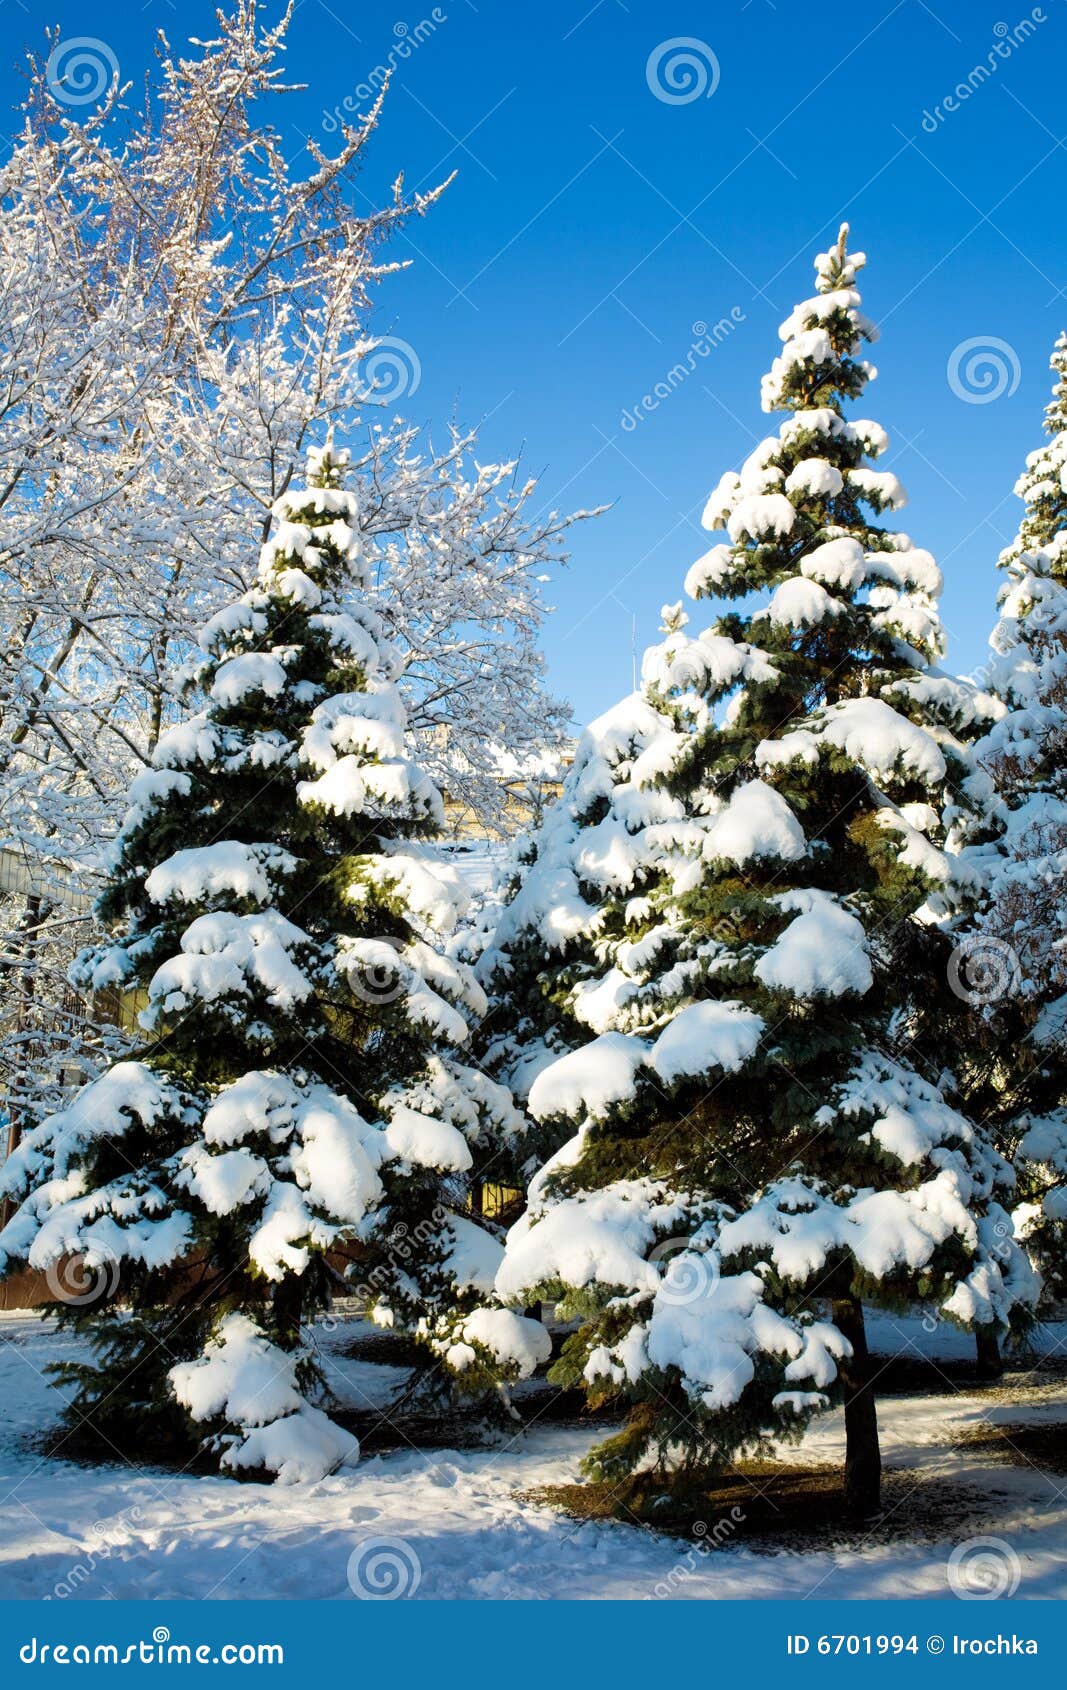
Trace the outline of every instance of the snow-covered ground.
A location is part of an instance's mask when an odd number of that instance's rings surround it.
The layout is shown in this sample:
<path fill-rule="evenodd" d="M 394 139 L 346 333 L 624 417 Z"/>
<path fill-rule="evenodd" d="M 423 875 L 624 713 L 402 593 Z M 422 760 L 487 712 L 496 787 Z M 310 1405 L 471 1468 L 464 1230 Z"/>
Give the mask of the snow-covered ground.
<path fill-rule="evenodd" d="M 0 1596 L 13 1597 L 144 1598 L 351 1598 L 349 1576 L 396 1578 L 418 1598 L 707 1598 L 947 1596 L 949 1556 L 958 1545 L 995 1535 L 994 1562 L 1017 1570 L 1019 1598 L 1067 1596 L 1067 1479 L 1030 1467 L 993 1463 L 986 1454 L 947 1447 L 954 1432 L 983 1421 L 1059 1420 L 1064 1414 L 1059 1392 L 1043 1390 L 1023 1406 L 955 1388 L 946 1378 L 944 1394 L 885 1399 L 880 1410 L 887 1461 L 992 1495 L 994 1523 L 982 1519 L 941 1543 L 854 1543 L 837 1551 L 763 1553 L 730 1543 L 703 1555 L 692 1544 L 622 1524 L 574 1521 L 520 1498 L 527 1488 L 577 1477 L 577 1462 L 594 1437 L 587 1429 L 535 1424 L 497 1447 L 475 1451 L 404 1450 L 367 1458 L 358 1468 L 319 1483 L 282 1488 L 123 1466 L 87 1467 L 40 1455 L 29 1441 L 56 1416 L 57 1398 L 40 1371 L 47 1360 L 73 1352 L 74 1341 L 26 1314 L 0 1316 Z M 367 1408 L 386 1399 L 401 1373 L 331 1355 L 332 1382 L 350 1403 Z M 948 1359 L 967 1350 L 946 1328 L 929 1335 L 918 1321 L 874 1324 L 876 1347 Z M 832 1414 L 820 1421 L 791 1459 L 839 1460 L 844 1442 L 841 1418 Z M 1044 1346 L 1065 1353 L 1067 1327 L 1044 1329 Z"/>
<path fill-rule="evenodd" d="M 507 842 L 473 836 L 445 842 L 439 846 L 442 855 L 461 875 L 470 892 L 477 894 L 489 891 L 496 883 L 507 857 L 509 848 Z"/>

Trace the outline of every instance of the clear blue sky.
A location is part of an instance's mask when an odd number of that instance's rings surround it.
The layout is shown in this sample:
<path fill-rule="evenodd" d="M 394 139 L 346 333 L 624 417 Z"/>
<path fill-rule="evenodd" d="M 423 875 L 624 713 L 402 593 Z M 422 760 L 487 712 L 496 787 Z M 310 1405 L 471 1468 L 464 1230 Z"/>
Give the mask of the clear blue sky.
<path fill-rule="evenodd" d="M 549 502 L 567 506 L 614 502 L 609 514 L 575 533 L 571 568 L 550 588 L 557 610 L 544 636 L 552 680 L 585 721 L 630 687 L 631 618 L 641 646 L 655 635 L 661 602 L 679 597 L 686 567 L 707 546 L 698 518 L 707 491 L 771 426 L 759 409 L 759 381 L 777 348 L 777 324 L 811 288 L 811 260 L 846 216 L 868 257 L 864 306 L 884 330 L 873 356 L 881 372 L 862 405 L 892 436 L 887 458 L 912 495 L 899 523 L 942 561 L 951 659 L 961 670 L 980 662 L 994 610 L 995 556 L 1019 517 L 1011 489 L 1025 453 L 1038 443 L 1051 341 L 1067 322 L 1064 128 L 1065 0 L 884 0 L 853 6 L 762 0 L 688 4 L 595 0 L 443 0 L 436 25 L 398 67 L 365 185 L 373 195 L 402 167 L 409 187 L 460 171 L 444 200 L 395 247 L 413 266 L 385 286 L 377 327 L 416 348 L 423 378 L 404 408 L 418 420 L 483 419 L 485 456 L 510 456 L 521 447 Z M 290 36 L 290 72 L 310 87 L 290 100 L 284 137 L 298 150 L 302 131 L 330 142 L 329 115 L 434 9 L 420 0 L 300 0 Z M 19 97 L 15 60 L 48 22 L 110 43 L 125 75 L 139 76 L 160 26 L 173 42 L 214 29 L 209 0 L 129 6 L 1 1 L 4 106 Z M 695 38 L 711 93 L 682 103 L 662 101 L 649 89 L 648 56 L 673 37 Z M 629 430 L 622 417 L 690 350 L 694 325 L 733 313 L 737 325 L 674 393 Z M 946 372 L 960 342 L 1006 342 L 985 378 L 1005 391 L 981 404 L 959 397 Z M 1006 51 L 953 112 L 943 101 L 1000 42 Z M 1014 46 L 1016 24 L 1044 17 Z"/>

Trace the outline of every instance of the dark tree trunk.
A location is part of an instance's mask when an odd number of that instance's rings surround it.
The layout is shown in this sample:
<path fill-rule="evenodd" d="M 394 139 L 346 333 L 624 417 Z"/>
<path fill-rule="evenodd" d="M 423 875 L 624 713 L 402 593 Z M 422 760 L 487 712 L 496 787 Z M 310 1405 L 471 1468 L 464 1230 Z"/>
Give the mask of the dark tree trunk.
<path fill-rule="evenodd" d="M 273 1296 L 273 1311 L 276 1323 L 278 1340 L 284 1348 L 295 1348 L 299 1345 L 304 1296 L 304 1283 L 301 1275 L 289 1273 L 278 1283 Z"/>
<path fill-rule="evenodd" d="M 998 1379 L 1003 1373 L 1004 1369 L 996 1328 L 989 1324 L 978 1326 L 975 1331 L 977 1368 L 978 1376 L 983 1379 Z"/>
<path fill-rule="evenodd" d="M 846 1451 L 844 1489 L 846 1506 L 850 1514 L 860 1518 L 868 1518 L 880 1512 L 881 1461 L 875 1399 L 861 1303 L 853 1295 L 833 1299 L 831 1319 L 852 1347 L 852 1356 L 840 1364 L 839 1373 L 843 1384 L 846 1433 Z"/>
<path fill-rule="evenodd" d="M 37 956 L 42 908 L 42 896 L 31 892 L 27 899 L 24 917 L 15 945 L 18 969 L 16 1034 L 25 1035 L 32 1023 L 36 985 Z M 16 1045 L 9 1094 L 9 1122 L 7 1132 L 6 1157 L 11 1156 L 21 1142 L 25 1084 L 30 1063 L 24 1039 L 20 1036 Z M 0 1205 L 0 1225 L 7 1226 L 17 1205 L 14 1199 L 6 1196 Z"/>

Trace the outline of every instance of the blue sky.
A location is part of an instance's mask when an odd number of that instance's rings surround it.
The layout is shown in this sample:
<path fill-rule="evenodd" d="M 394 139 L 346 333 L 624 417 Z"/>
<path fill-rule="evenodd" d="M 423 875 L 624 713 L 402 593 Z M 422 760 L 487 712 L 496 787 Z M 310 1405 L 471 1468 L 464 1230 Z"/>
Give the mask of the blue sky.
<path fill-rule="evenodd" d="M 639 647 L 655 636 L 661 603 L 679 597 L 686 567 L 707 545 L 698 520 L 707 491 L 771 426 L 759 407 L 759 382 L 777 348 L 777 325 L 811 288 L 811 259 L 847 217 L 870 260 L 862 282 L 866 309 L 884 331 L 873 356 L 880 373 L 860 407 L 891 433 L 887 458 L 912 496 L 898 522 L 942 561 L 951 662 L 963 669 L 980 662 L 994 610 L 996 552 L 1012 535 L 1020 508 L 1010 492 L 1025 453 L 1039 442 L 1051 343 L 1067 319 L 1062 88 L 1067 24 L 1066 1 L 888 0 L 845 8 L 788 0 L 724 0 L 718 5 L 609 0 L 519 5 L 503 0 L 366 0 L 300 0 L 290 35 L 289 70 L 309 87 L 278 108 L 295 154 L 308 133 L 330 145 L 334 111 L 394 50 L 395 80 L 363 184 L 373 197 L 403 168 L 409 188 L 460 172 L 443 200 L 394 247 L 412 266 L 384 286 L 376 327 L 415 348 L 422 378 L 403 406 L 417 421 L 484 420 L 484 456 L 523 455 L 549 503 L 565 507 L 611 502 L 610 513 L 574 533 L 572 565 L 549 589 L 556 611 L 544 635 L 552 682 L 585 721 L 630 687 L 633 619 Z M 3 105 L 19 98 L 16 62 L 24 44 L 40 42 L 46 21 L 108 43 L 127 77 L 141 74 L 160 26 L 174 43 L 213 31 L 213 6 L 152 0 L 142 9 L 51 0 L 47 7 L 1 0 Z M 623 420 L 694 345 L 696 324 L 732 323 L 694 373 L 634 425 Z M 680 102 L 657 97 L 656 55 L 668 75 L 676 38 L 690 39 L 704 93 Z M 960 346 L 969 341 L 993 353 L 969 378 Z M 401 60 L 394 48 L 417 33 L 423 40 Z M 964 100 L 952 93 L 981 64 Z"/>

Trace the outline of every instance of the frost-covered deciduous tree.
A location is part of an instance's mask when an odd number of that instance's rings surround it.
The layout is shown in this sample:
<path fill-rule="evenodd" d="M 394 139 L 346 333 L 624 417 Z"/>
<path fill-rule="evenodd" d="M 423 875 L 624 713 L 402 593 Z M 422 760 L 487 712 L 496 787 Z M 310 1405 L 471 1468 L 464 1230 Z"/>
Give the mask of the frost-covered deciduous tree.
<path fill-rule="evenodd" d="M 94 1360 L 62 1370 L 77 1387 L 67 1414 L 112 1442 L 140 1448 L 155 1430 L 180 1438 L 183 1407 L 228 1468 L 268 1469 L 284 1479 L 317 1476 L 355 1455 L 355 1440 L 322 1413 L 301 1326 L 330 1301 L 329 1250 L 346 1247 L 378 1319 L 413 1331 L 465 1390 L 528 1373 L 548 1348 L 542 1328 L 488 1300 L 501 1246 L 461 1212 L 478 1144 L 523 1130 L 508 1093 L 462 1061 L 462 1048 L 485 1000 L 469 969 L 452 959 L 444 937 L 466 895 L 458 876 L 422 846 L 443 821 L 440 793 L 410 756 L 396 656 L 367 593 L 372 552 L 361 535 L 356 497 L 343 483 L 347 454 L 312 450 L 309 487 L 281 495 L 253 586 L 207 621 L 188 679 L 205 708 L 168 729 L 130 792 L 132 807 L 115 847 L 100 913 L 114 936 L 78 964 L 86 988 L 142 988 L 144 1043 L 25 1136 L 3 1171 L 3 1190 L 20 1205 L 0 1236 L 0 1259 L 62 1274 L 65 1258 L 78 1257 L 99 1292 L 56 1301 L 56 1313 L 91 1336 Z"/>
<path fill-rule="evenodd" d="M 401 177 L 380 207 L 361 190 L 360 170 L 379 123 L 382 99 L 345 129 L 331 157 L 310 141 L 304 166 L 292 164 L 275 128 L 288 92 L 282 69 L 289 15 L 264 28 L 254 0 L 238 0 L 219 17 L 217 37 L 176 56 L 163 40 L 142 111 L 115 85 L 96 107 L 63 105 L 42 63 L 31 62 L 27 105 L 0 175 L 0 770 L 5 795 L 0 841 L 61 904 L 119 822 L 125 789 L 175 716 L 177 678 L 201 620 L 247 584 L 247 540 L 297 475 L 312 427 L 336 421 L 354 446 L 352 467 L 375 602 L 401 658 L 400 683 L 422 761 L 433 776 L 489 826 L 504 816 L 493 748 L 503 739 L 517 756 L 559 738 L 567 711 L 547 694 L 536 634 L 545 611 L 543 580 L 559 560 L 568 518 L 538 510 L 537 487 L 510 463 L 480 462 L 475 433 L 448 429 L 436 444 L 392 413 L 398 394 L 369 325 L 379 282 L 400 265 L 383 250 L 392 231 L 429 210 L 441 188 L 406 194 Z M 20 938 L 16 970 L 46 942 L 23 898 L 16 898 L 9 926 Z M 36 991 L 47 1021 L 63 1026 L 60 1003 L 43 974 Z M 49 1046 L 49 1082 L 72 1051 L 58 1030 Z M 5 1045 L 7 1078 L 16 1081 L 17 1058 Z"/>
<path fill-rule="evenodd" d="M 1008 709 L 977 748 L 994 779 L 1004 807 L 1003 824 L 991 848 L 975 852 L 984 869 L 982 906 L 963 947 L 975 976 L 970 993 L 987 1022 L 995 1052 L 983 1099 L 996 1118 L 1003 1145 L 1017 1156 L 1026 1197 L 1038 1204 L 1029 1239 L 1057 1295 L 1067 1286 L 1067 938 L 1063 891 L 1067 875 L 1067 336 L 1060 335 L 1052 354 L 1053 394 L 1044 419 L 1049 439 L 1029 456 L 1016 488 L 1026 507 L 1016 538 L 999 559 L 1007 577 L 1000 593 L 1000 618 L 992 636 L 991 684 Z"/>
<path fill-rule="evenodd" d="M 943 674 L 934 558 L 877 519 L 905 498 L 896 477 L 871 465 L 888 443 L 880 426 L 844 414 L 875 373 L 860 354 L 873 335 L 854 282 L 864 256 L 847 253 L 846 232 L 817 262 L 817 290 L 781 326 L 782 349 L 763 385 L 763 407 L 787 417 L 710 496 L 703 522 L 727 536 L 689 571 L 688 591 L 729 602 L 710 630 L 692 637 L 680 606 L 668 608 L 664 641 L 645 654 L 643 691 L 595 725 L 485 965 L 491 986 L 506 994 L 511 966 L 522 984 L 520 1042 L 542 1041 L 527 1108 L 562 1146 L 531 1183 L 527 1213 L 511 1232 L 496 1286 L 503 1297 L 554 1299 L 577 1324 L 554 1375 L 631 1407 L 627 1429 L 593 1457 L 592 1473 L 682 1481 L 802 1424 L 835 1393 L 846 1405 L 846 1499 L 861 1514 L 878 1507 L 880 1455 L 862 1308 L 931 1304 L 962 1325 L 1005 1328 L 1034 1297 L 1034 1281 L 1001 1203 L 1011 1174 L 975 1125 L 950 1104 L 915 1046 L 917 998 L 946 955 L 938 918 L 954 907 L 956 862 L 945 827 L 978 826 L 990 788 L 947 720 L 973 717 L 974 691 Z"/>

